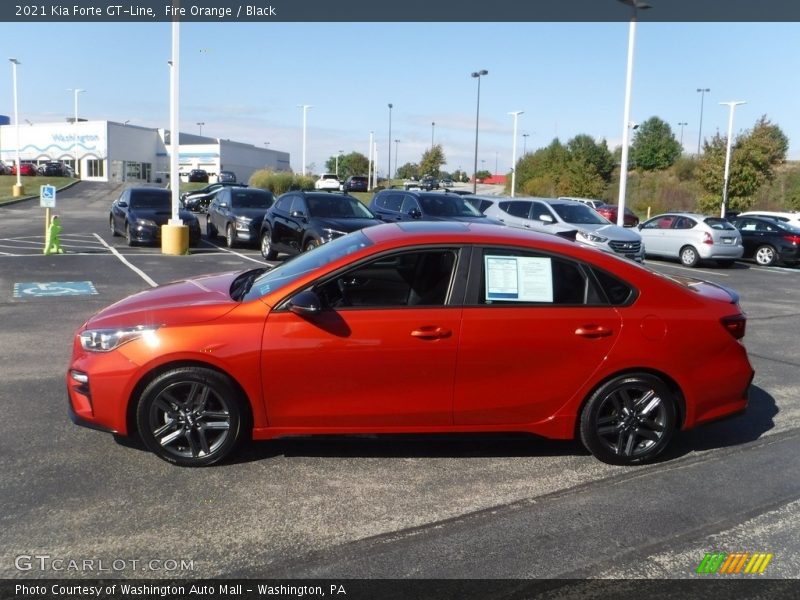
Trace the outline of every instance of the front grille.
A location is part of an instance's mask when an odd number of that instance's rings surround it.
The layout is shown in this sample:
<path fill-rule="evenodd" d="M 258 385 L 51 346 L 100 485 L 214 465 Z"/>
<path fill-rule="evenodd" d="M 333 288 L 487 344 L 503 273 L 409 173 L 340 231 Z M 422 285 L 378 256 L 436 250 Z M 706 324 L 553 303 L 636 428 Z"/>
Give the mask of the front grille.
<path fill-rule="evenodd" d="M 637 241 L 631 242 L 614 241 L 610 241 L 609 245 L 615 252 L 623 254 L 635 254 L 639 252 L 641 248 L 641 242 Z"/>

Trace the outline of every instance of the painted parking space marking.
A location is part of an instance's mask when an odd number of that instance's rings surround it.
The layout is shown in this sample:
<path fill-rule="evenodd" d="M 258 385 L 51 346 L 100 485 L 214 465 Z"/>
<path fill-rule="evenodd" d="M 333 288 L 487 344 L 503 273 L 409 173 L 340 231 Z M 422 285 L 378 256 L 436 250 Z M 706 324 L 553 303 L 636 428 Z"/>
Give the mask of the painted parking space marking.
<path fill-rule="evenodd" d="M 98 241 L 123 263 L 137 274 L 152 287 L 157 287 L 158 284 L 143 271 L 134 265 L 119 253 L 116 249 L 111 246 L 96 233 L 94 235 Z"/>
<path fill-rule="evenodd" d="M 14 284 L 13 297 L 17 298 L 34 297 L 55 297 L 68 296 L 91 295 L 99 294 L 91 281 L 71 281 L 69 282 L 18 282 Z"/>

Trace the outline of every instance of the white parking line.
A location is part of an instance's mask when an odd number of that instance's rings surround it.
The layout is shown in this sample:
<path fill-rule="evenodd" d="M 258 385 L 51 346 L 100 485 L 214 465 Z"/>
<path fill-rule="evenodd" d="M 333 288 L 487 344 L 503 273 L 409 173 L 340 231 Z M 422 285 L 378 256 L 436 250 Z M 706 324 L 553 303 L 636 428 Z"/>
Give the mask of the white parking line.
<path fill-rule="evenodd" d="M 226 252 L 233 254 L 243 259 L 251 261 L 256 263 L 262 266 L 266 266 L 264 260 L 255 259 L 249 256 L 236 252 L 226 247 L 220 246 L 212 242 L 205 240 L 207 244 L 214 247 Z"/>
<path fill-rule="evenodd" d="M 104 246 L 122 262 L 141 277 L 152 287 L 156 287 L 159 285 L 143 271 L 131 263 L 125 258 L 114 248 L 105 242 L 98 234 L 94 233 L 94 235 L 100 243 Z"/>
<path fill-rule="evenodd" d="M 656 262 L 655 264 L 668 267 L 682 270 L 693 273 L 705 273 L 711 275 L 725 277 L 729 277 L 729 274 L 716 271 L 711 271 L 700 269 L 681 266 L 665 262 Z"/>

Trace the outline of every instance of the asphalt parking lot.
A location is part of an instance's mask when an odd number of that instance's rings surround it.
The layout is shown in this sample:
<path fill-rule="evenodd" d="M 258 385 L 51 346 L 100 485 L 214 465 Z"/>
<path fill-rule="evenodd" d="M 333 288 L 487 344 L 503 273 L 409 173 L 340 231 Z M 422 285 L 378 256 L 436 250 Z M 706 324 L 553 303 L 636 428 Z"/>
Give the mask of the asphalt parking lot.
<path fill-rule="evenodd" d="M 44 213 L 36 200 L 0 207 L 0 358 L 2 365 L 0 448 L 4 468 L 0 472 L 0 576 L 6 578 L 97 577 L 93 571 L 54 572 L 46 567 L 20 568 L 19 556 L 46 555 L 63 559 L 125 561 L 105 576 L 132 577 L 478 577 L 493 578 L 574 577 L 689 578 L 707 551 L 754 551 L 774 553 L 765 577 L 800 577 L 800 361 L 798 357 L 800 270 L 741 263 L 730 269 L 680 267 L 679 263 L 648 262 L 660 272 L 700 276 L 736 289 L 749 319 L 745 343 L 756 371 L 750 410 L 743 416 L 679 435 L 662 461 L 629 470 L 602 464 L 571 442 L 550 442 L 519 436 L 374 437 L 282 440 L 253 444 L 231 462 L 207 470 L 174 468 L 133 444 L 121 443 L 109 435 L 74 426 L 67 417 L 64 375 L 70 355 L 73 331 L 93 312 L 138 290 L 188 276 L 264 265 L 257 248 L 230 250 L 205 241 L 187 257 L 163 256 L 158 248 L 129 248 L 108 230 L 108 207 L 118 191 L 112 184 L 82 184 L 59 194 L 57 212 L 62 218 L 64 255 L 42 256 Z"/>

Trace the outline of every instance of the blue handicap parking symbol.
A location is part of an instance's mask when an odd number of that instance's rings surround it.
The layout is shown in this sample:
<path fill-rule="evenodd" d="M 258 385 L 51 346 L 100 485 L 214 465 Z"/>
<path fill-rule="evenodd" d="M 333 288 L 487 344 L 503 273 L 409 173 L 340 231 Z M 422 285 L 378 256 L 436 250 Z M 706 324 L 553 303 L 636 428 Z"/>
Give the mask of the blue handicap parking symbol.
<path fill-rule="evenodd" d="M 91 281 L 74 281 L 70 282 L 48 282 L 44 283 L 36 282 L 22 282 L 14 284 L 13 297 L 17 298 L 34 297 L 54 297 L 63 296 L 94 295 L 99 294 Z"/>

